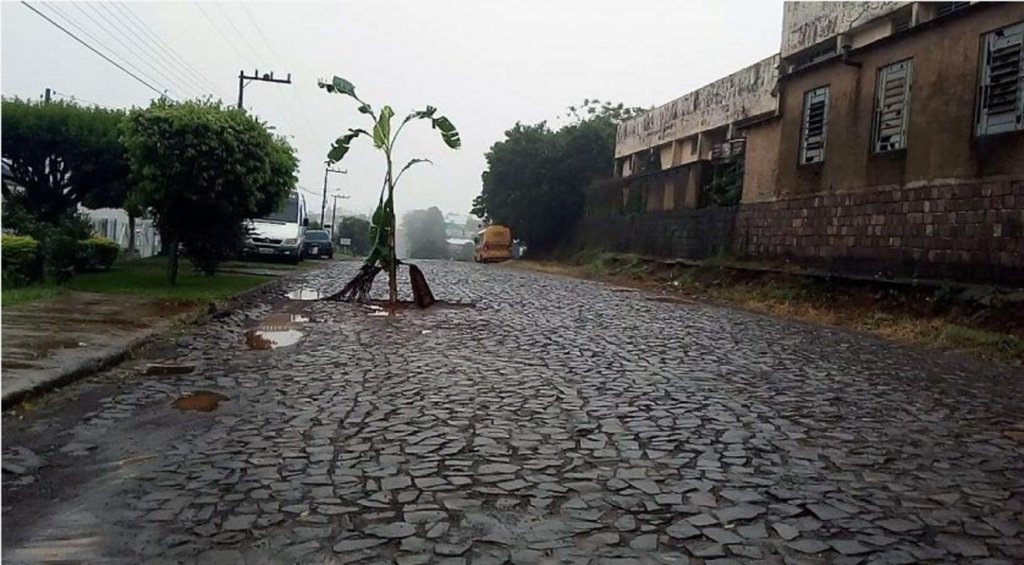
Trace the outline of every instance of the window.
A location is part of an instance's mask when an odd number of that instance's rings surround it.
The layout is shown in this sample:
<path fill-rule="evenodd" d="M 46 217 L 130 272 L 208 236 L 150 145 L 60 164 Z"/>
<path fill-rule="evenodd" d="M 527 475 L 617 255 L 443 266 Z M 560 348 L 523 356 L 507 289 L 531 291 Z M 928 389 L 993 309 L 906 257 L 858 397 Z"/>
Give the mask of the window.
<path fill-rule="evenodd" d="M 1024 45 L 1024 22 L 985 34 L 982 44 L 981 77 L 977 130 L 979 136 L 1015 131 L 1024 129 L 1024 64 L 1022 64 L 1022 45 Z"/>
<path fill-rule="evenodd" d="M 801 137 L 800 164 L 810 164 L 823 162 L 825 158 L 829 96 L 829 86 L 824 86 L 805 92 Z"/>
<path fill-rule="evenodd" d="M 907 145 L 907 138 L 912 72 L 912 60 L 905 60 L 881 68 L 878 73 L 873 138 L 874 152 L 880 153 L 905 149 Z"/>

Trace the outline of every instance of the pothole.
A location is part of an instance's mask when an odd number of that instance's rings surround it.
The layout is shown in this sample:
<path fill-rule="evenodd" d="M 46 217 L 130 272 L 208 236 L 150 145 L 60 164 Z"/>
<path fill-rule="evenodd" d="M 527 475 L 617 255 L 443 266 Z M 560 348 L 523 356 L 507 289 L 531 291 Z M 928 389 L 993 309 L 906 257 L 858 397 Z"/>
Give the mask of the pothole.
<path fill-rule="evenodd" d="M 174 401 L 173 407 L 182 411 L 187 411 L 210 412 L 217 409 L 221 402 L 229 401 L 229 397 L 219 393 L 210 391 L 196 391 L 191 393 L 187 393 Z"/>
<path fill-rule="evenodd" d="M 286 298 L 293 300 L 306 301 L 319 300 L 325 296 L 325 293 L 321 292 L 320 290 L 308 288 L 303 288 L 291 291 L 286 294 Z"/>
<path fill-rule="evenodd" d="M 296 329 L 295 325 L 310 322 L 310 317 L 301 314 L 287 313 L 282 312 L 272 314 L 263 319 L 258 327 L 245 332 L 244 341 L 247 348 L 251 350 L 267 350 L 294 345 L 305 336 L 304 332 Z"/>

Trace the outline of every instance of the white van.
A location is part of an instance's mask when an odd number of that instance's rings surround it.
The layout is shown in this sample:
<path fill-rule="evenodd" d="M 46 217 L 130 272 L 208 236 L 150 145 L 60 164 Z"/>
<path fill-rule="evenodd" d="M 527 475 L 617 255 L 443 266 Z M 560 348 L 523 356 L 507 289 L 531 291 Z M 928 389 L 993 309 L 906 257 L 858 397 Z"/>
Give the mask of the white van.
<path fill-rule="evenodd" d="M 243 254 L 247 257 L 274 257 L 283 258 L 295 264 L 302 260 L 304 234 L 308 221 L 304 197 L 297 192 L 291 192 L 278 211 L 272 213 L 262 218 L 248 221 L 249 233 L 243 248 Z"/>

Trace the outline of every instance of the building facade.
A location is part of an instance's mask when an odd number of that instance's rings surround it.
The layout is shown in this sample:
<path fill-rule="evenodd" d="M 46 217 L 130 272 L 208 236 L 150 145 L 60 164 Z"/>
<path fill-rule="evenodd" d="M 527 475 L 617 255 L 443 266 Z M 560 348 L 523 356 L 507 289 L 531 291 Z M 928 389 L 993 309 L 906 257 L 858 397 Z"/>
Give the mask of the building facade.
<path fill-rule="evenodd" d="M 653 183 L 638 182 L 636 163 L 645 148 L 665 152 L 665 132 L 690 131 L 678 126 L 660 129 L 657 115 L 639 123 L 651 125 L 648 145 L 631 140 L 628 126 L 620 130 L 615 181 L 593 188 L 588 203 L 588 225 L 601 218 L 624 226 L 624 251 L 698 258 L 719 252 L 744 257 L 792 260 L 835 271 L 933 278 L 982 279 L 1016 283 L 1024 279 L 1024 3 L 847 2 L 843 3 L 790 2 L 785 4 L 783 32 L 776 72 L 756 113 L 729 121 L 727 141 L 736 148 L 730 183 L 740 169 L 739 204 L 723 199 L 721 176 L 698 175 L 688 211 L 656 215 L 667 206 L 611 207 L 609 194 L 619 190 L 635 200 L 670 202 Z M 714 126 L 696 136 L 714 143 L 721 122 L 704 122 Z M 645 199 L 628 193 L 643 189 Z"/>

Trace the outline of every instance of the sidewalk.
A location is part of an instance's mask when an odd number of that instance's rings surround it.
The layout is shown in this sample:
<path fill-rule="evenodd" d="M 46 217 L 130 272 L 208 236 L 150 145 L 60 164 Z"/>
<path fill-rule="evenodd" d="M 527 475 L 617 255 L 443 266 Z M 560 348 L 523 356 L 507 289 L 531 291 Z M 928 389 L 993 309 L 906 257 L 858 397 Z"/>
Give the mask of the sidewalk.
<path fill-rule="evenodd" d="M 3 308 L 2 326 L 2 376 L 0 380 L 3 408 L 7 409 L 31 393 L 54 387 L 121 360 L 134 346 L 169 327 L 183 314 L 196 308 L 195 304 L 179 303 L 126 295 L 112 295 L 76 292 L 69 292 L 53 299 L 36 301 Z"/>

